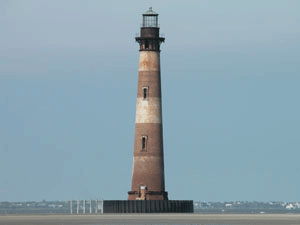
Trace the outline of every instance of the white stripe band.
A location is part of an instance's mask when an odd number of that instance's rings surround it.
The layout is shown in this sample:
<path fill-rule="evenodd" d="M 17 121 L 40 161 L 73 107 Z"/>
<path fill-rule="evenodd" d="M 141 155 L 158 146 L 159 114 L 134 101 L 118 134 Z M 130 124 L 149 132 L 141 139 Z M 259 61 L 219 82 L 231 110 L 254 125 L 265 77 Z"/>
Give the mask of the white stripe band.
<path fill-rule="evenodd" d="M 136 123 L 162 123 L 162 115 L 161 98 L 157 97 L 150 97 L 145 100 L 141 97 L 140 96 L 137 100 L 136 111 Z"/>

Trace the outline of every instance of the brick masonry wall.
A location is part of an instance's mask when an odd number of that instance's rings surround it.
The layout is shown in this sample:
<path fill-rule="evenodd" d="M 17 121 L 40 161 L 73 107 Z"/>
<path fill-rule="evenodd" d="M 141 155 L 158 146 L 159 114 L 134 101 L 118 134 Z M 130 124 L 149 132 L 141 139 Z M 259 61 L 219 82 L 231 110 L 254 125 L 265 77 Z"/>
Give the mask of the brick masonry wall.
<path fill-rule="evenodd" d="M 146 200 L 167 200 L 167 194 L 165 191 L 164 164 L 163 151 L 163 139 L 162 116 L 161 89 L 160 66 L 160 51 L 140 51 L 139 73 L 137 94 L 136 119 L 134 149 L 134 155 L 132 177 L 132 185 L 128 200 L 135 200 L 141 196 L 140 186 L 146 186 Z M 143 149 L 143 138 L 145 138 L 145 145 Z M 144 89 L 146 88 L 147 90 L 146 99 Z"/>

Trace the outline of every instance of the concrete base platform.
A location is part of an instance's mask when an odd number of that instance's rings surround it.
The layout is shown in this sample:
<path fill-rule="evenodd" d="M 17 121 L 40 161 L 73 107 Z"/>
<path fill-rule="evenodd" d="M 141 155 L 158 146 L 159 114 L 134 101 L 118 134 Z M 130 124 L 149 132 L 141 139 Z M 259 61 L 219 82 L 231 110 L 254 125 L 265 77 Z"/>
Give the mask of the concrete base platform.
<path fill-rule="evenodd" d="M 192 213 L 194 212 L 193 205 L 193 201 L 171 200 L 135 200 L 119 201 L 113 200 L 115 201 L 105 201 L 107 200 L 103 201 L 103 212 L 106 213 Z"/>

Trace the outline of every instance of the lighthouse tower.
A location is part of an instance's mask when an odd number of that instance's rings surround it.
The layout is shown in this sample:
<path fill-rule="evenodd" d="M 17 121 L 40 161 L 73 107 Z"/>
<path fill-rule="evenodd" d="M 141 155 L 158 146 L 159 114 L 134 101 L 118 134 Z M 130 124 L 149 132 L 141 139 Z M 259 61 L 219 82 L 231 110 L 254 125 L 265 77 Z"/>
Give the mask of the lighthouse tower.
<path fill-rule="evenodd" d="M 143 21 L 140 34 L 136 39 L 140 46 L 139 66 L 138 85 L 137 95 L 136 114 L 134 150 L 133 162 L 132 181 L 131 191 L 128 192 L 128 200 L 168 200 L 168 196 L 165 190 L 164 165 L 163 142 L 162 110 L 161 91 L 160 53 L 160 44 L 165 41 L 159 34 L 158 15 L 150 7 L 148 11 L 143 14 Z"/>
<path fill-rule="evenodd" d="M 160 57 L 160 45 L 165 39 L 159 36 L 158 15 L 150 7 L 148 11 L 143 14 L 143 21 L 140 34 L 136 39 L 140 47 L 138 82 L 135 131 L 134 148 L 133 160 L 132 181 L 131 189 L 128 193 L 128 200 L 103 200 L 103 213 L 193 213 L 193 201 L 187 200 L 168 200 L 168 194 L 165 190 L 164 163 L 163 138 L 162 113 L 161 88 Z"/>

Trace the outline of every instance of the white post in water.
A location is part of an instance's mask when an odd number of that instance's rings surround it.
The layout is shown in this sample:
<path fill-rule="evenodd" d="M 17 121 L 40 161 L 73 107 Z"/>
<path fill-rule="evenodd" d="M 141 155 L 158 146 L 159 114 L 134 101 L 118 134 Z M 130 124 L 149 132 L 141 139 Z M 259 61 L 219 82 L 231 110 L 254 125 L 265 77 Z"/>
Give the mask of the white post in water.
<path fill-rule="evenodd" d="M 85 214 L 86 202 L 86 200 L 83 200 L 83 214 Z"/>
<path fill-rule="evenodd" d="M 77 216 L 79 213 L 79 205 L 80 201 L 78 199 L 77 201 Z"/>
<path fill-rule="evenodd" d="M 90 200 L 90 215 L 92 215 L 92 200 Z"/>
<path fill-rule="evenodd" d="M 70 204 L 70 212 L 71 216 L 73 214 L 72 205 L 73 207 L 72 201 L 71 199 Z"/>
<path fill-rule="evenodd" d="M 95 207 L 95 216 L 97 214 L 98 208 L 98 200 L 96 200 Z"/>

